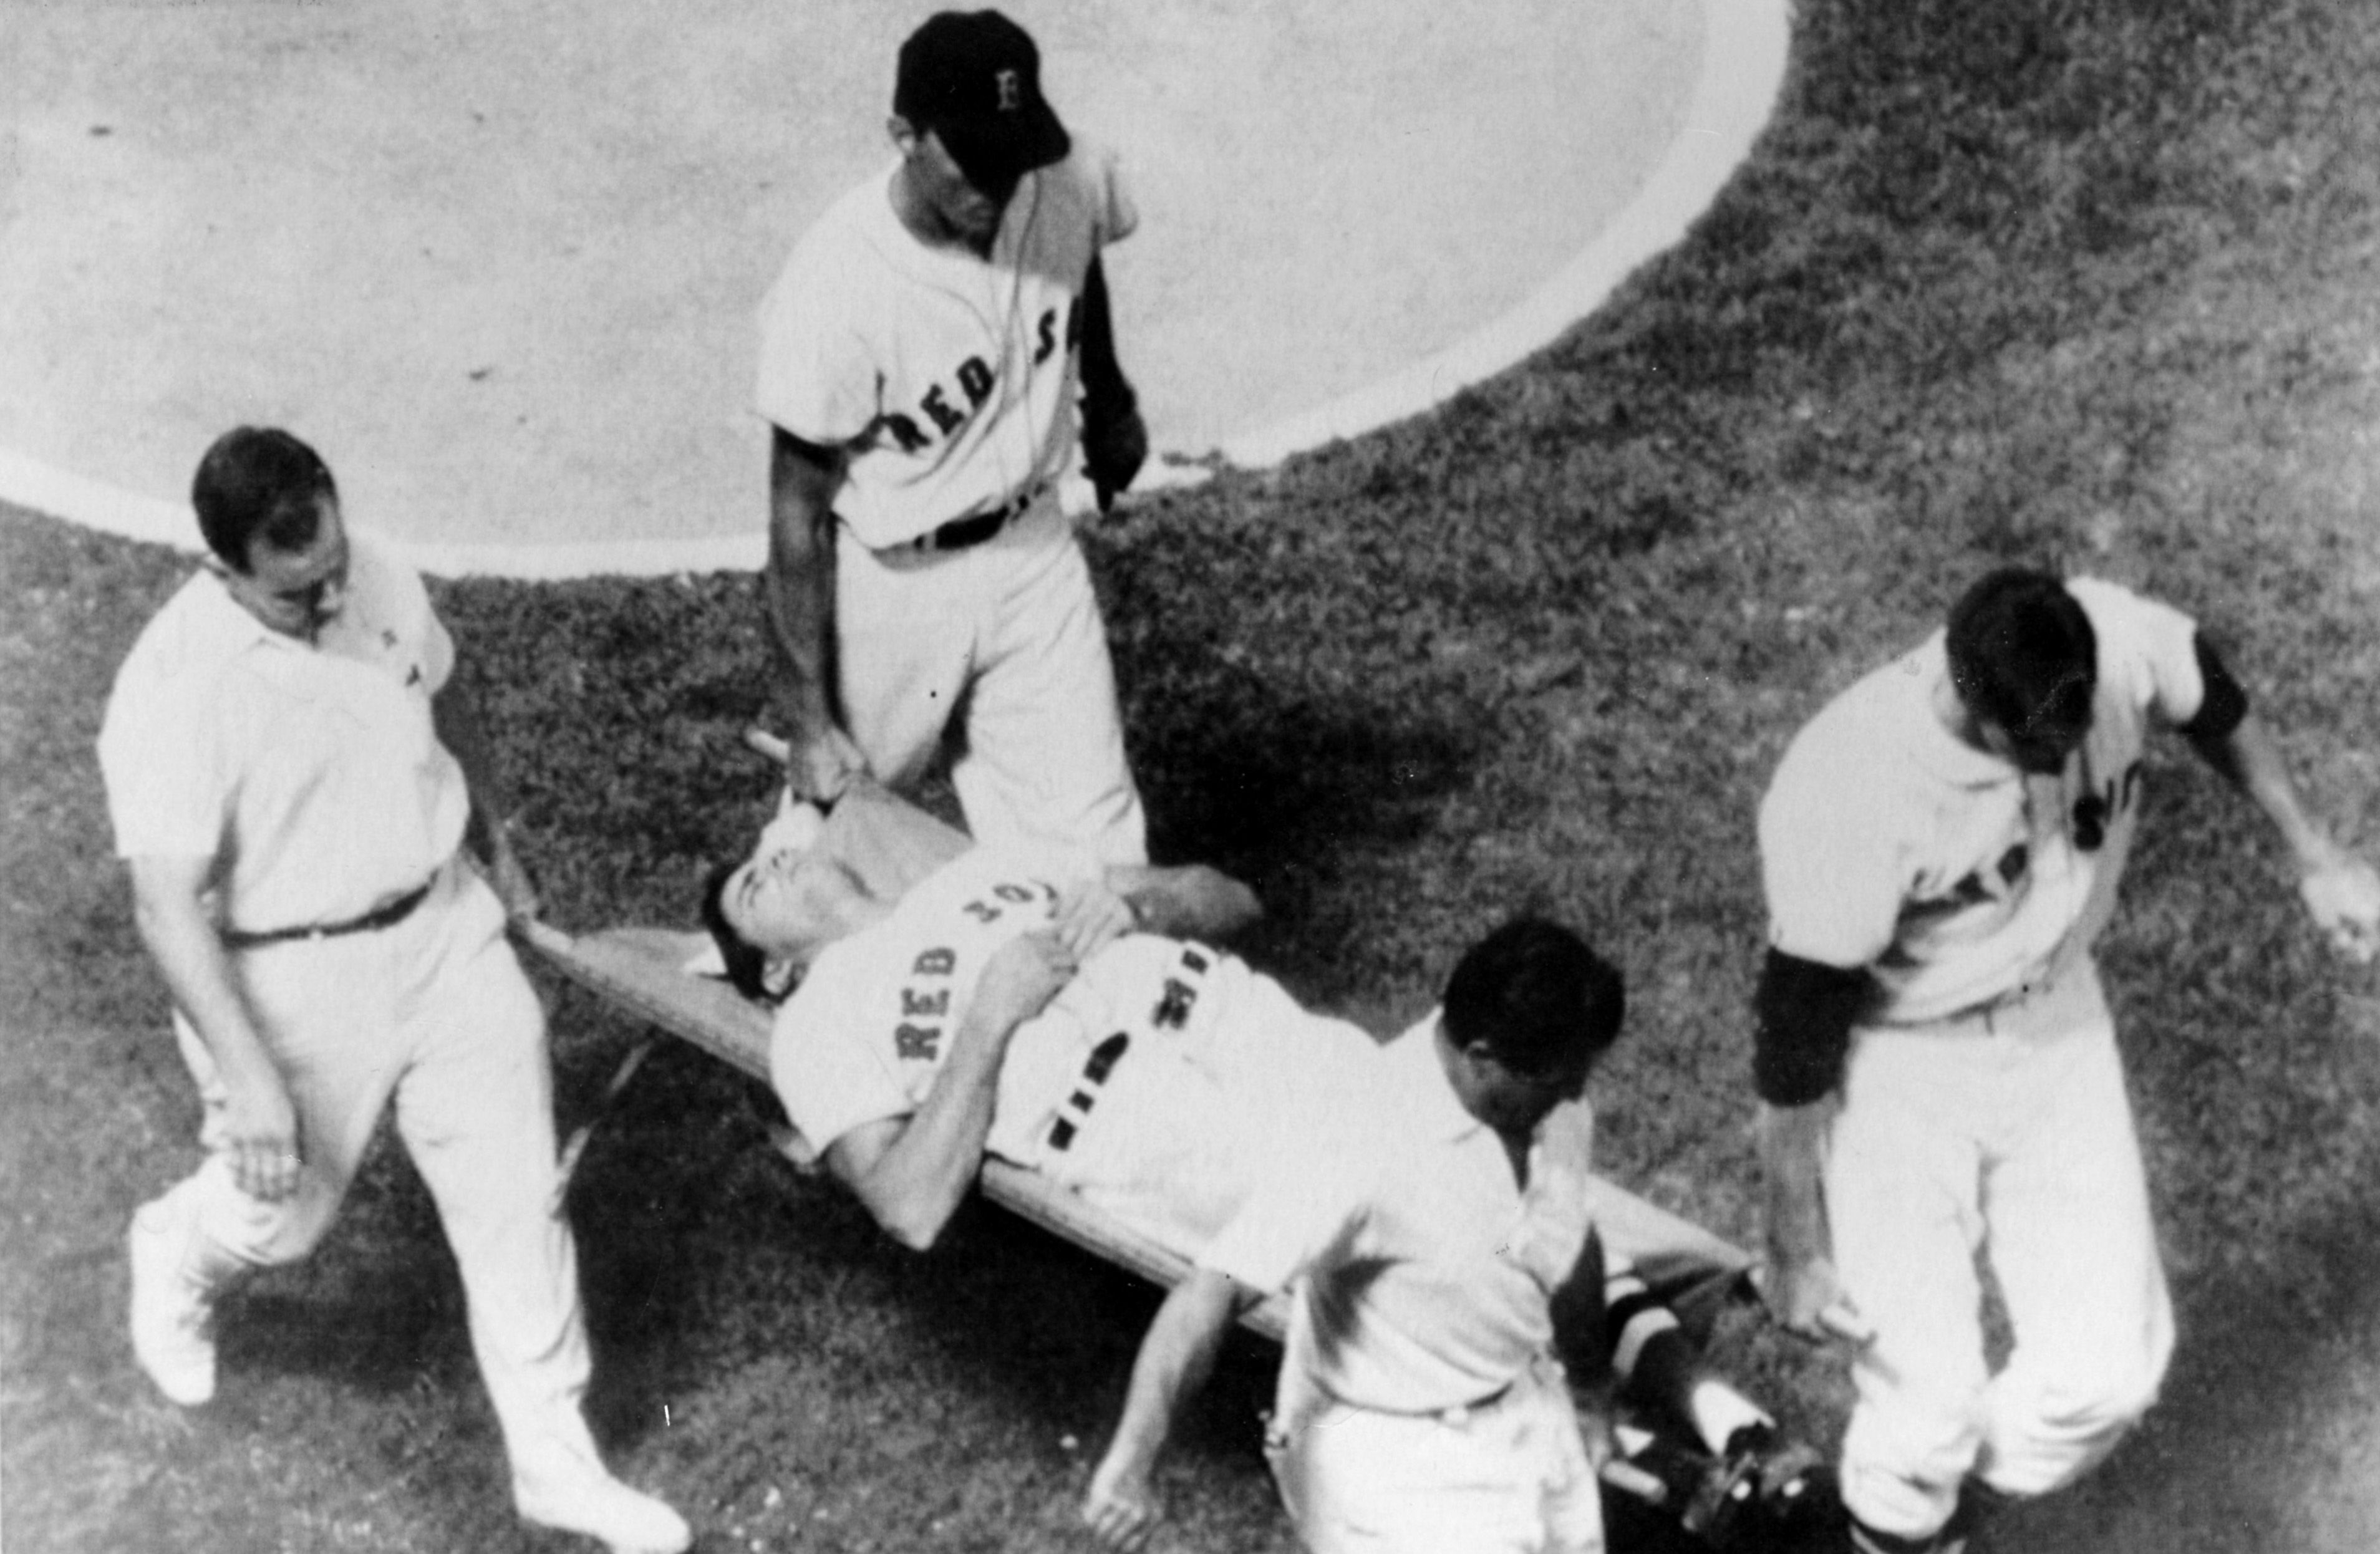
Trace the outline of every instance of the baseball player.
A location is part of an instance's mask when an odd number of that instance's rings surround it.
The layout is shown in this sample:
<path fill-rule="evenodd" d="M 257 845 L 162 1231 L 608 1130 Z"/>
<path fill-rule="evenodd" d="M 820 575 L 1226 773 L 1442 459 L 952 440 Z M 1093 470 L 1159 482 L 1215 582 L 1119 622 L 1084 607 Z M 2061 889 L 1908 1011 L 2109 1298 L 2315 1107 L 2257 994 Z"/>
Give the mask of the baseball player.
<path fill-rule="evenodd" d="M 2099 1461 L 2153 1402 L 2173 1342 L 2172 1322 L 2111 1024 L 2089 951 L 2110 913 L 2141 804 L 2143 740 L 2153 723 L 2176 729 L 2272 820 L 2298 864 L 2301 895 L 2318 925 L 2360 960 L 2380 934 L 2380 878 L 2306 817 L 2270 735 L 2221 657 L 2184 614 L 2108 583 L 2010 568 L 1983 577 L 1958 601 L 1944 630 L 1838 696 L 1791 741 L 1758 815 L 1771 941 L 1757 989 L 1756 1073 L 1776 1318 L 1799 1334 L 1852 1341 L 1857 1400 L 1844 1440 L 1840 1488 L 1861 1550 L 1955 1550 L 1992 1496 L 2038 1496 L 2067 1484 Z M 1988 1257 L 2016 1337 L 2004 1366 L 1988 1371 L 1979 1320 L 1978 1250 Z"/>
<path fill-rule="evenodd" d="M 589 1368 L 569 1227 L 562 1215 L 543 1015 L 503 935 L 507 910 L 532 911 L 535 896 L 512 851 L 471 704 L 452 675 L 455 652 L 416 574 L 368 536 L 346 528 L 331 474 L 312 450 L 285 431 L 240 428 L 217 440 L 198 468 L 192 498 L 212 558 L 146 626 L 117 674 L 98 745 L 117 845 L 131 876 L 137 928 L 172 994 L 177 1039 L 202 1098 L 204 1160 L 194 1174 L 137 1211 L 128 1232 L 135 1356 L 168 1400 L 194 1407 L 215 1391 L 212 1308 L 223 1285 L 248 1269 L 301 1259 L 328 1230 L 382 1113 L 395 1099 L 398 1131 L 435 1201 L 467 1292 L 470 1337 L 505 1442 L 516 1506 L 526 1519 L 639 1552 L 686 1549 L 692 1534 L 675 1512 L 610 1476 L 578 1409 Z M 486 878 L 463 858 L 467 829 L 478 839 Z"/>
<path fill-rule="evenodd" d="M 1145 859 L 1145 819 L 1125 759 L 1109 649 L 1085 562 L 1057 497 L 1075 444 L 1077 395 L 1086 464 L 1103 497 L 1128 485 L 1146 455 L 1147 435 L 1116 356 L 1099 249 L 1131 232 L 1137 219 L 1111 157 L 1072 140 L 1041 93 L 1035 43 L 998 11 L 935 14 L 902 45 L 890 129 L 898 160 L 836 202 L 798 244 L 761 309 L 757 407 L 772 426 L 767 610 L 784 668 L 782 700 L 793 793 L 831 803 L 860 771 L 898 784 L 918 773 L 963 716 L 951 774 L 971 832 L 996 844 L 1075 844 L 1118 864 Z"/>
<path fill-rule="evenodd" d="M 1257 915 L 1252 895 L 1212 870 L 1106 869 L 978 848 L 938 866 L 884 868 L 868 856 L 848 800 L 827 824 L 839 837 L 782 816 L 752 859 L 715 876 L 704 909 L 732 977 L 759 997 L 797 963 L 812 968 L 778 1015 L 773 1064 L 781 1098 L 804 1135 L 893 1235 L 915 1247 L 929 1245 L 971 1184 L 985 1151 L 1043 1172 L 1177 1254 L 1195 1257 L 1232 1217 L 1290 1137 L 1378 1089 L 1388 1069 L 1367 1032 L 1305 1011 L 1273 982 L 1226 953 L 1161 936 L 1169 932 L 1229 933 Z M 1823 1512 L 1808 1453 L 1778 1435 L 1773 1418 L 1706 1368 L 1656 1286 L 1685 1285 L 1709 1271 L 1653 1244 L 1611 1247 L 1603 1259 L 1612 1369 L 1619 1390 L 1660 1438 L 1637 1449 L 1682 1507 L 1718 1479 L 1760 1498 L 1758 1505 L 1706 1508 L 1796 1523 Z"/>

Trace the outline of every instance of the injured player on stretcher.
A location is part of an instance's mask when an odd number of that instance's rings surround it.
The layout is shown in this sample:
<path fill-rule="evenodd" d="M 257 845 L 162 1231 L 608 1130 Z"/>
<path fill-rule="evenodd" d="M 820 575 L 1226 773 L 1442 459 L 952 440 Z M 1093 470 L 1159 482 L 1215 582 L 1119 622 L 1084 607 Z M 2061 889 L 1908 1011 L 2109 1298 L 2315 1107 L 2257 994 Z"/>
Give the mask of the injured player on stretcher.
<path fill-rule="evenodd" d="M 1284 1144 L 1330 1109 L 1363 1105 L 1383 1072 L 1384 1047 L 1358 1026 L 1305 1010 L 1281 985 L 1210 942 L 1246 929 L 1260 914 L 1253 892 L 1209 867 L 1099 866 L 1091 859 L 973 846 L 938 866 L 855 868 L 845 848 L 819 844 L 816 813 L 795 806 L 772 824 L 749 859 L 713 873 L 702 906 L 729 978 L 750 997 L 780 998 L 770 1050 L 773 1087 L 802 1137 L 892 1235 L 915 1249 L 929 1248 L 972 1186 L 986 1152 L 1041 1173 L 1168 1248 L 1193 1258 L 1227 1223 Z M 1705 1370 L 1675 1316 L 1648 1292 L 1633 1248 L 1604 1235 L 1601 1249 L 1610 1374 L 1630 1413 L 1737 1468 L 1738 1496 L 1763 1501 L 1754 1521 L 1796 1520 L 1814 1487 L 1811 1453 L 1781 1443 L 1767 1413 Z M 1669 1463 L 1694 1480 L 1672 1487 L 1673 1502 L 1709 1489 L 1706 1467 Z"/>

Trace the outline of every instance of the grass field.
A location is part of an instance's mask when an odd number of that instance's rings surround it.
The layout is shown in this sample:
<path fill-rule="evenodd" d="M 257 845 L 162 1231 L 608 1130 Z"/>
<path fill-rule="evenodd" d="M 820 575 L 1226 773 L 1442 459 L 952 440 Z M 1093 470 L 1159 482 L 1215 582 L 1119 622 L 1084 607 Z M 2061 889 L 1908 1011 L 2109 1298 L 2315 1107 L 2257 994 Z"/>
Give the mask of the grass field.
<path fill-rule="evenodd" d="M 1752 808 L 1786 737 L 1828 693 L 1926 629 L 1966 579 L 2007 558 L 2096 572 L 2174 599 L 2230 645 L 2318 807 L 2359 845 L 2380 845 L 2374 413 L 2380 407 L 2380 8 L 2346 0 L 1808 0 L 1783 107 L 1751 161 L 1694 234 L 1553 349 L 1424 419 L 1292 463 L 1141 503 L 1090 536 L 1162 857 L 1213 859 L 1254 880 L 1272 911 L 1256 956 L 1311 998 L 1383 1023 L 1425 1004 L 1454 950 L 1514 906 L 1548 908 L 1585 927 L 1626 964 L 1634 1013 L 1605 1091 L 1609 1164 L 1625 1182 L 1739 1238 L 1754 1233 L 1744 1005 L 1761 939 Z M 152 1402 L 122 1341 L 125 1215 L 190 1162 L 194 1113 L 110 858 L 91 743 L 112 667 L 184 569 L 169 555 L 0 513 L 0 1422 L 7 1542 L 29 1550 L 483 1550 L 536 1546 L 513 1525 L 442 1239 L 400 1150 L 381 1148 L 324 1250 L 226 1303 L 223 1398 L 191 1419 Z M 714 1549 L 1060 1548 L 1151 1294 L 984 1209 L 929 1257 L 897 1252 L 849 1204 L 765 1154 L 766 1100 L 713 1064 L 663 1050 L 599 1132 L 573 1193 L 601 1360 L 596 1414 L 623 1468 L 688 1510 Z M 2332 965 L 2303 927 L 2276 844 L 2179 746 L 2161 750 L 2125 914 L 2104 944 L 2183 1328 L 2167 1402 L 2096 1477 L 1999 1525 L 1998 1550 L 2358 1552 L 2380 1546 L 2379 1006 L 2373 972 Z M 770 780 L 736 742 L 765 694 L 752 580 L 720 577 L 555 585 L 451 584 L 439 600 L 487 674 L 534 862 L 560 922 L 686 921 L 697 867 L 746 837 Z M 1232 1353 L 1172 1472 L 1178 1549 L 1287 1549 L 1257 1450 L 1268 1356 Z M 1724 1357 L 1814 1438 L 1840 1427 L 1841 1374 L 1742 1319 L 1723 1334 Z M 562 991 L 552 1004 L 566 1124 L 581 1118 L 633 1032 Z"/>

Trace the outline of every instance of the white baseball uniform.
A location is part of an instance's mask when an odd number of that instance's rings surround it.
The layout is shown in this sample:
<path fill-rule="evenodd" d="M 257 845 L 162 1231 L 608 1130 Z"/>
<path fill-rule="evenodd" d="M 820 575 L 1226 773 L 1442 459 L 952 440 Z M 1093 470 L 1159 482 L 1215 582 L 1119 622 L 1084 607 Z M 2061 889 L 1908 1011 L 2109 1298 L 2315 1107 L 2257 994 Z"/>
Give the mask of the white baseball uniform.
<path fill-rule="evenodd" d="M 269 1204 L 242 1193 L 224 1154 L 225 1093 L 205 1048 L 177 1013 L 177 1035 L 205 1106 L 200 1139 L 210 1152 L 197 1172 L 138 1211 L 146 1229 L 181 1243 L 181 1278 L 208 1292 L 244 1269 L 300 1259 L 328 1230 L 381 1113 L 394 1096 L 398 1130 L 435 1201 L 467 1292 L 470 1336 L 519 1482 L 579 1483 L 603 1472 L 577 1406 L 589 1372 L 570 1231 L 562 1215 L 543 1014 L 504 938 L 502 906 L 457 853 L 469 806 L 463 775 L 432 730 L 430 700 L 447 676 L 454 651 L 417 575 L 366 535 L 352 532 L 346 603 L 313 646 L 267 629 L 208 571 L 191 577 L 142 632 L 116 677 L 98 746 L 120 856 L 212 857 L 224 929 L 252 933 L 346 923 L 429 886 L 419 905 L 388 928 L 229 950 L 237 987 L 296 1107 L 302 1165 L 295 1196 Z"/>
<path fill-rule="evenodd" d="M 963 701 L 965 736 L 952 775 L 973 834 L 994 844 L 1087 844 L 1107 863 L 1145 861 L 1145 820 L 1124 756 L 1111 664 L 1087 569 L 1056 494 L 1075 445 L 1079 310 L 1086 274 L 1102 247 L 1129 234 L 1137 219 L 1111 158 L 1078 141 L 1069 158 L 1026 175 L 1007 207 L 989 258 L 920 243 L 893 212 L 895 166 L 841 198 L 800 241 L 761 308 L 758 410 L 794 437 L 846 453 L 846 476 L 837 495 L 836 687 L 845 724 L 879 778 L 898 783 L 929 761 Z M 995 538 L 955 551 L 921 546 L 945 523 L 1001 512 L 1012 515 Z"/>
<path fill-rule="evenodd" d="M 1279 1120 L 1365 1081 L 1378 1047 L 1360 1027 L 1306 1013 L 1278 985 L 1227 953 L 1193 942 L 1134 933 L 1102 947 L 1045 1008 L 1014 1033 L 999 1079 L 987 1150 L 1045 1173 L 1162 1244 L 1186 1253 L 1204 1244 L 1232 1211 L 1283 1130 Z M 1082 868 L 1064 859 L 978 846 L 915 887 L 886 919 L 825 949 L 777 1016 L 772 1039 L 771 1077 L 791 1119 L 813 1147 L 822 1151 L 856 1126 L 914 1113 L 930 1091 L 987 963 L 1010 940 L 1049 925 L 1058 890 Z"/>
<path fill-rule="evenodd" d="M 1286 1505 L 1307 1548 L 1319 1554 L 1586 1552 L 1602 1548 L 1599 1491 L 1552 1345 L 1551 1295 L 1577 1264 L 1591 1226 L 1591 1111 L 1581 1102 L 1560 1107 L 1540 1125 L 1523 1187 L 1500 1139 L 1463 1107 L 1444 1071 L 1432 1016 L 1389 1046 L 1377 1061 L 1381 1077 L 1359 1107 L 1344 1107 L 1299 1134 L 1293 1165 L 1257 1182 L 1242 1210 L 1199 1257 L 1201 1264 L 1260 1290 L 1298 1279 L 1268 1451 Z"/>
<path fill-rule="evenodd" d="M 2103 1456 L 2153 1402 L 2174 1336 L 2118 1052 L 2089 948 L 2109 915 L 2139 810 L 2143 736 L 2151 722 L 2186 723 L 2206 695 L 2189 618 L 2104 581 L 2067 583 L 2095 630 L 2097 678 L 2089 735 L 2057 776 L 2034 777 L 1955 738 L 1934 709 L 1949 675 L 1942 633 L 1845 690 L 1796 735 L 1763 802 L 1758 827 L 1774 948 L 1805 962 L 1870 971 L 1881 1000 L 1854 1030 L 1823 1177 L 1834 1259 L 1847 1293 L 1877 1331 L 1854 1362 L 1858 1399 L 1844 1442 L 1843 1499 L 1869 1527 L 1903 1537 L 1929 1537 L 1948 1522 L 1968 1473 L 2010 1494 L 2038 1494 L 2070 1482 Z M 1985 1367 L 1974 1256 L 1987 1255 L 2015 1329 L 2015 1348 L 1996 1376 Z"/>

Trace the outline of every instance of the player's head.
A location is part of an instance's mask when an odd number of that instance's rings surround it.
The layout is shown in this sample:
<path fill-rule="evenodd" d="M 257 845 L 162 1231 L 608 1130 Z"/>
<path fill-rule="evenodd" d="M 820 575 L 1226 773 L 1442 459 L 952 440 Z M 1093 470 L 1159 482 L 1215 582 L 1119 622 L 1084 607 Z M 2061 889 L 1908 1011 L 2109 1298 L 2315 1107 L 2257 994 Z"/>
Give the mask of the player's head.
<path fill-rule="evenodd" d="M 1951 609 L 1945 649 L 1951 680 L 1980 743 L 2030 772 L 2056 772 L 2089 732 L 2096 666 L 2095 637 L 2087 615 L 2058 577 L 2034 569 L 2010 567 L 1995 571 L 1972 585 Z"/>
<path fill-rule="evenodd" d="M 1571 929 L 1541 918 L 1523 916 L 1498 928 L 1463 955 L 1450 977 L 1443 1002 L 1441 1030 L 1452 1057 L 1449 1073 L 1466 1109 L 1499 1131 L 1525 1133 L 1558 1104 L 1580 1096 L 1595 1065 L 1617 1040 L 1626 1009 L 1621 974 Z"/>
<path fill-rule="evenodd" d="M 227 570 L 225 583 L 236 600 L 266 625 L 288 635 L 310 637 L 338 611 L 346 579 L 347 550 L 334 479 L 316 451 L 285 430 L 242 426 L 222 435 L 207 449 L 193 478 L 191 496 L 202 536 Z"/>
<path fill-rule="evenodd" d="M 892 131 L 917 191 L 943 219 L 965 235 L 980 238 L 996 231 L 1001 213 L 1025 174 L 1064 158 L 1071 147 L 1070 137 L 1040 90 L 1038 51 L 1026 31 L 995 9 L 974 12 L 941 11 L 928 19 L 900 47 L 892 108 Z"/>
<path fill-rule="evenodd" d="M 701 919 L 717 945 L 728 980 L 749 998 L 782 998 L 821 949 L 875 918 L 882 910 L 856 872 L 823 847 L 771 846 L 765 842 L 750 857 L 714 868 L 706 880 L 701 904 Z"/>

